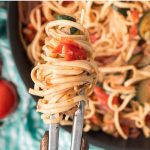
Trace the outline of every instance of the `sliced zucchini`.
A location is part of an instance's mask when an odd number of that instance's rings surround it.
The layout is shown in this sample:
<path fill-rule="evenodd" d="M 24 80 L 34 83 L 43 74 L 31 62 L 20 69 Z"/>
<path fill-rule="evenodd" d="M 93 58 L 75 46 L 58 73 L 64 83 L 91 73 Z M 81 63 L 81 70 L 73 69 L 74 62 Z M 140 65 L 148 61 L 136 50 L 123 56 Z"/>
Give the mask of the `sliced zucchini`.
<path fill-rule="evenodd" d="M 78 29 L 73 27 L 71 29 L 70 27 L 70 31 L 71 35 L 77 33 Z"/>
<path fill-rule="evenodd" d="M 56 18 L 58 20 L 68 20 L 76 22 L 76 19 L 70 16 L 66 15 L 57 15 Z"/>
<path fill-rule="evenodd" d="M 103 83 L 101 82 L 97 82 L 96 85 L 100 87 L 103 87 Z"/>
<path fill-rule="evenodd" d="M 138 101 L 139 99 L 137 95 L 136 95 L 133 97 L 134 101 Z M 132 103 L 128 103 L 130 104 Z M 130 106 L 131 106 L 132 105 L 130 105 Z"/>
<path fill-rule="evenodd" d="M 146 12 L 145 13 L 141 19 L 140 20 L 138 26 L 138 30 L 139 34 L 141 37 L 143 39 L 149 42 L 150 42 L 150 11 Z"/>
<path fill-rule="evenodd" d="M 112 6 L 112 8 L 121 14 L 126 17 L 127 15 L 127 11 L 130 9 L 128 8 L 120 8 L 116 7 L 113 3 Z"/>
<path fill-rule="evenodd" d="M 141 81 L 137 86 L 137 99 L 141 102 L 150 102 L 150 79 L 148 79 Z"/>
<path fill-rule="evenodd" d="M 70 16 L 66 15 L 57 15 L 56 18 L 58 20 L 68 20 L 76 22 L 76 19 Z M 77 28 L 71 27 L 70 30 L 70 34 L 74 34 L 79 30 Z"/>
<path fill-rule="evenodd" d="M 142 61 L 143 55 L 142 53 L 138 53 L 138 54 L 132 56 L 128 63 L 130 65 L 135 65 L 136 66 L 139 62 L 140 64 L 141 59 Z"/>

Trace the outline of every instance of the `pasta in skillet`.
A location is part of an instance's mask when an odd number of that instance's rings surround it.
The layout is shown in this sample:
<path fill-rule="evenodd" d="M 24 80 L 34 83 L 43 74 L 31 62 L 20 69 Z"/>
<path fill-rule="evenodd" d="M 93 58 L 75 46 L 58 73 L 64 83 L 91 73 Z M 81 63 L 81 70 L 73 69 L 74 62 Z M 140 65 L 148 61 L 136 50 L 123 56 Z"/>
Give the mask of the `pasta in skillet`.
<path fill-rule="evenodd" d="M 94 92 L 89 97 L 89 105 L 86 107 L 84 125 L 85 123 L 84 130 L 87 132 L 91 130 L 97 131 L 101 130 L 115 137 L 119 137 L 120 136 L 125 139 L 138 137 L 142 132 L 146 137 L 150 137 L 150 98 L 149 94 L 150 72 L 150 24 L 149 20 L 150 16 L 150 1 L 116 1 L 94 1 L 82 2 L 76 1 L 68 2 L 64 1 L 58 2 L 49 2 L 47 1 L 40 4 L 33 8 L 30 14 L 30 22 L 26 25 L 21 27 L 21 31 L 23 40 L 22 40 L 26 48 L 28 56 L 34 65 L 43 63 L 47 57 L 42 55 L 46 51 L 42 49 L 46 35 L 44 28 L 49 21 L 58 20 L 62 14 L 66 13 L 70 16 L 80 17 L 81 11 L 83 8 L 85 11 L 85 17 L 83 23 L 84 27 L 88 30 L 92 48 L 91 54 L 98 66 L 98 80 L 97 84 L 94 88 Z M 78 33 L 72 32 L 73 37 Z M 58 35 L 62 33 L 57 32 Z"/>

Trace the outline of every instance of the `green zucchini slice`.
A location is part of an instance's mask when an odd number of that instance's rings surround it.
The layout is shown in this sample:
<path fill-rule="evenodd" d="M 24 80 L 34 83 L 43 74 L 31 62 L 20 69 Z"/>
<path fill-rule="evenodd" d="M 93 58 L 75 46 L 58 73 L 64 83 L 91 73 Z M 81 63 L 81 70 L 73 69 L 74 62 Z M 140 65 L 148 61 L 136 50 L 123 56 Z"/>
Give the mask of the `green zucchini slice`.
<path fill-rule="evenodd" d="M 66 15 L 57 15 L 56 18 L 58 20 L 68 20 L 76 22 L 76 19 L 70 16 Z M 71 35 L 75 34 L 78 30 L 77 28 L 71 27 L 70 29 L 70 33 Z"/>
<path fill-rule="evenodd" d="M 141 19 L 140 20 L 138 26 L 139 34 L 141 37 L 143 39 L 149 42 L 150 42 L 150 11 L 146 12 L 145 13 Z"/>
<path fill-rule="evenodd" d="M 76 22 L 76 19 L 70 16 L 66 15 L 57 15 L 56 18 L 58 20 L 68 20 Z"/>

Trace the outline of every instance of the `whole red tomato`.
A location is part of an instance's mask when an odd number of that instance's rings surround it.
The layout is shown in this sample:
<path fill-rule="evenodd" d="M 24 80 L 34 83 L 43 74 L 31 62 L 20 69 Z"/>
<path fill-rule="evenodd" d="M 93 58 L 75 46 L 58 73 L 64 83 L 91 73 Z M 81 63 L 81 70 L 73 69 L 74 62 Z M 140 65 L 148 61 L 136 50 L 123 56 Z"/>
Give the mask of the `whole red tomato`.
<path fill-rule="evenodd" d="M 16 109 L 18 101 L 17 102 L 18 98 L 17 93 L 15 86 L 10 82 L 6 80 L 2 79 L 0 79 L 0 119 L 4 119 L 6 117 L 10 114 Z"/>

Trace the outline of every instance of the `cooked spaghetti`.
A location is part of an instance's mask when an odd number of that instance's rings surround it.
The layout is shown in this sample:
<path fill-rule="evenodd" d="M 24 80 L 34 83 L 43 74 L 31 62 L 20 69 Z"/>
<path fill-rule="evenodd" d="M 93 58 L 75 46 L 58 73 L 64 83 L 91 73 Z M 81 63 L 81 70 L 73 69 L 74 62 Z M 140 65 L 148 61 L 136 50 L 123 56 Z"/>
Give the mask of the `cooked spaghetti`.
<path fill-rule="evenodd" d="M 86 101 L 88 96 L 93 92 L 93 89 L 96 84 L 97 80 L 97 75 L 96 66 L 94 62 L 90 59 L 92 47 L 90 45 L 87 38 L 88 36 L 87 31 L 78 23 L 73 21 L 61 19 L 61 20 L 52 21 L 46 25 L 46 32 L 47 36 L 45 39 L 45 44 L 43 47 L 43 52 L 42 57 L 45 63 L 40 63 L 35 66 L 31 73 L 31 77 L 35 84 L 34 89 L 30 89 L 29 92 L 34 95 L 42 97 L 42 98 L 38 100 L 37 107 L 37 111 L 42 113 L 42 118 L 45 123 L 55 123 L 68 124 L 68 120 L 70 116 L 73 116 L 78 107 L 80 101 Z M 72 29 L 78 30 L 78 34 L 72 36 L 70 33 Z M 66 17 L 70 17 L 65 15 L 64 15 Z M 53 118 L 50 117 L 53 115 Z"/>
<path fill-rule="evenodd" d="M 92 56 L 99 68 L 99 74 L 98 81 L 91 96 L 89 96 L 89 104 L 86 109 L 85 114 L 85 124 L 84 131 L 94 130 L 96 131 L 101 130 L 116 137 L 120 136 L 125 139 L 130 138 L 137 138 L 142 132 L 146 137 L 150 137 L 150 98 L 149 94 L 150 88 L 150 21 L 150 1 L 143 1 L 133 2 L 129 1 L 126 2 L 122 1 L 95 1 L 81 2 L 77 1 L 67 2 L 62 1 L 60 2 L 54 2 L 43 2 L 35 7 L 33 9 L 30 14 L 30 22 L 23 28 L 22 33 L 23 41 L 30 59 L 34 64 L 43 63 L 47 57 L 42 55 L 42 54 L 47 52 L 41 47 L 45 44 L 43 40 L 46 35 L 44 29 L 47 22 L 58 19 L 57 17 L 64 13 L 74 17 L 79 18 L 83 8 L 85 11 L 85 16 L 83 24 L 88 30 L 90 39 L 93 49 Z M 71 35 L 76 36 L 76 32 Z M 57 32 L 57 35 L 62 34 Z"/>

